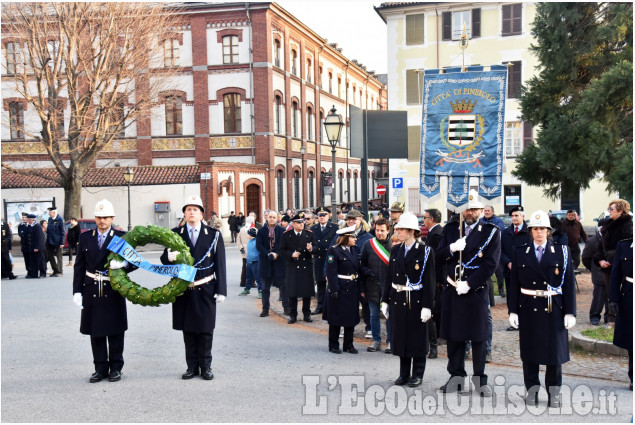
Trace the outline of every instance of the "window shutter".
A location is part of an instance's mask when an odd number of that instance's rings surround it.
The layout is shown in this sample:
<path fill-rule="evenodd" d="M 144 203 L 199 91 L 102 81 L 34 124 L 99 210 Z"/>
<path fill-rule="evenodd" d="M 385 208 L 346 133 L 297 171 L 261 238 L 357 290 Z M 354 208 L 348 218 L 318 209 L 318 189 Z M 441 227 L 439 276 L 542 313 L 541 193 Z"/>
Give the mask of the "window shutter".
<path fill-rule="evenodd" d="M 512 5 L 512 13 L 510 17 L 512 20 L 511 31 L 515 34 L 522 34 L 522 3 Z"/>
<path fill-rule="evenodd" d="M 481 12 L 480 8 L 476 8 L 478 9 L 472 9 L 472 38 L 481 36 Z"/>
<path fill-rule="evenodd" d="M 442 40 L 451 40 L 452 38 L 452 27 L 451 23 L 452 19 L 452 15 L 451 12 L 443 12 L 442 15 Z"/>
<path fill-rule="evenodd" d="M 533 143 L 533 127 L 531 123 L 527 121 L 523 121 L 523 149 L 527 148 L 527 147 Z"/>
<path fill-rule="evenodd" d="M 507 35 L 511 33 L 511 5 L 504 5 L 502 8 L 502 35 Z"/>

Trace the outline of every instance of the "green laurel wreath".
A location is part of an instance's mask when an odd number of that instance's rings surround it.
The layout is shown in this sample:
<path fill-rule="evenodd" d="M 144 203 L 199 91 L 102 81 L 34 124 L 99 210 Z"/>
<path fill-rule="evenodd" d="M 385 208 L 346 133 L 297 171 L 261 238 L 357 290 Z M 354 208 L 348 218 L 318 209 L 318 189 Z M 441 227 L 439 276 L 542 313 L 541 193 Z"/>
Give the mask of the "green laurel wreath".
<path fill-rule="evenodd" d="M 190 282 L 177 278 L 172 278 L 166 285 L 152 289 L 145 288 L 130 280 L 126 271 L 122 269 L 109 269 L 110 285 L 123 296 L 135 304 L 146 306 L 156 306 L 171 303 L 186 290 Z M 192 265 L 194 261 L 184 240 L 176 233 L 167 228 L 151 225 L 145 226 L 136 226 L 122 237 L 127 242 L 134 248 L 151 243 L 156 243 L 179 253 L 176 263 Z M 108 257 L 108 262 L 113 259 L 123 261 L 122 257 L 112 251 Z"/>

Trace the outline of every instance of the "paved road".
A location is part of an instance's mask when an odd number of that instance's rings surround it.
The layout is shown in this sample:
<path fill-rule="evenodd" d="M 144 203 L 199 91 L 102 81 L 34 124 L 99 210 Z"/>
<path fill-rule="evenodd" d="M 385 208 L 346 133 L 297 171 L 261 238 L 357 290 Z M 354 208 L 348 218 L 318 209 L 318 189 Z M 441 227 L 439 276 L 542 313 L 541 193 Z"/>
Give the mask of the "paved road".
<path fill-rule="evenodd" d="M 237 297 L 240 260 L 236 247 L 229 247 L 228 262 L 230 296 L 219 308 L 213 353 L 214 381 L 180 380 L 185 367 L 182 334 L 171 329 L 171 310 L 169 306 L 154 308 L 129 304 L 129 330 L 126 334 L 124 378 L 119 382 L 88 384 L 93 369 L 89 338 L 79 333 L 79 310 L 72 302 L 72 269 L 67 267 L 62 278 L 2 280 L 2 359 L 1 410 L 3 422 L 371 422 L 379 421 L 508 422 L 515 420 L 537 422 L 624 422 L 632 419 L 632 394 L 623 383 L 577 376 L 565 376 L 564 383 L 572 386 L 573 400 L 566 400 L 562 412 L 548 411 L 544 402 L 534 410 L 526 411 L 518 393 L 522 385 L 522 372 L 518 367 L 488 366 L 487 371 L 499 397 L 491 410 L 480 410 L 478 398 L 450 396 L 445 399 L 435 391 L 447 378 L 445 358 L 429 360 L 423 384 L 418 390 L 391 386 L 398 373 L 398 360 L 394 356 L 363 351 L 365 342 L 357 342 L 360 354 L 332 355 L 327 350 L 327 337 L 320 329 L 303 326 L 290 326 L 280 317 L 258 318 L 260 307 L 255 297 Z M 147 287 L 162 284 L 151 275 L 136 271 L 134 280 Z M 16 274 L 24 276 L 24 268 L 17 257 Z M 157 263 L 158 253 L 146 253 L 148 259 Z M 583 403 L 586 393 L 593 404 Z"/>

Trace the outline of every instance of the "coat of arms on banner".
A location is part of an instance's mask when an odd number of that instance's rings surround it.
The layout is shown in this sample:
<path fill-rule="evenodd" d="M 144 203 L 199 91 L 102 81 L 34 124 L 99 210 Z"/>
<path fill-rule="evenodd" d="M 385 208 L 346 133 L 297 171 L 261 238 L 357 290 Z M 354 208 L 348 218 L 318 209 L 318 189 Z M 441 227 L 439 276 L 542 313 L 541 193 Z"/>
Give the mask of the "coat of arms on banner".
<path fill-rule="evenodd" d="M 479 149 L 485 129 L 485 122 L 483 117 L 479 114 L 473 114 L 472 112 L 478 101 L 472 100 L 468 98 L 449 102 L 453 113 L 441 119 L 440 126 L 440 139 L 447 150 L 440 148 L 437 152 L 441 158 L 435 163 L 440 166 L 445 162 L 462 163 L 472 163 L 474 167 L 481 167 L 479 159 L 483 156 L 482 148 Z"/>

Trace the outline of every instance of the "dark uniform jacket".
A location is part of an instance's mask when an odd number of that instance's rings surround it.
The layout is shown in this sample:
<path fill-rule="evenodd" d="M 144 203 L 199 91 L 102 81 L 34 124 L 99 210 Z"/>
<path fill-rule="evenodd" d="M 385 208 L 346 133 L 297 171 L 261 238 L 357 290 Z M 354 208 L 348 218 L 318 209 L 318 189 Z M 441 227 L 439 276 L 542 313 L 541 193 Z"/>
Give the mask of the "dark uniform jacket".
<path fill-rule="evenodd" d="M 595 285 L 605 286 L 606 284 L 604 274 L 598 262 L 593 259 L 594 254 L 601 248 L 601 234 L 597 233 L 597 234 L 589 238 L 586 242 L 581 255 L 582 264 L 591 272 L 592 283 Z"/>
<path fill-rule="evenodd" d="M 73 247 L 78 243 L 79 237 L 81 233 L 81 229 L 79 223 L 74 226 L 69 228 L 68 231 L 68 238 L 67 236 L 68 243 L 70 247 Z"/>
<path fill-rule="evenodd" d="M 98 230 L 93 230 L 80 235 L 76 259 L 74 264 L 73 293 L 81 293 L 83 297 L 83 307 L 81 314 L 80 333 L 96 337 L 121 334 L 128 329 L 126 302 L 125 298 L 112 288 L 108 281 L 100 282 L 86 275 L 86 272 L 108 276 L 108 262 L 107 257 L 110 252 L 107 247 L 114 236 L 122 237 L 125 232 L 111 228 L 100 250 L 98 243 Z M 134 268 L 130 266 L 126 269 L 130 271 Z"/>
<path fill-rule="evenodd" d="M 191 242 L 186 224 L 172 229 L 176 233 L 187 243 L 195 265 L 203 258 L 202 262 L 196 266 L 197 270 L 195 281 L 199 280 L 211 275 L 215 276 L 211 281 L 188 289 L 172 304 L 173 329 L 188 332 L 210 333 L 215 329 L 216 309 L 216 294 L 227 296 L 225 250 L 222 236 L 217 229 L 201 223 L 195 247 Z M 171 264 L 168 259 L 167 248 L 161 257 L 162 264 Z M 213 249 L 209 250 L 218 232 L 218 238 Z"/>
<path fill-rule="evenodd" d="M 21 251 L 26 252 L 28 252 L 27 246 L 28 244 L 28 237 L 27 233 L 30 232 L 30 227 L 27 223 L 23 222 L 18 225 L 18 234 L 21 240 L 20 242 L 21 244 Z"/>
<path fill-rule="evenodd" d="M 58 213 L 54 219 L 49 217 L 48 221 L 47 236 L 47 244 L 59 247 L 65 243 L 65 233 L 64 220 Z"/>
<path fill-rule="evenodd" d="M 633 283 L 626 281 L 626 277 L 633 278 L 633 251 L 632 240 L 624 240 L 617 244 L 615 256 L 611 262 L 612 266 L 610 287 L 609 302 L 618 302 L 619 310 L 616 319 L 614 334 L 614 345 L 629 350 L 633 350 Z"/>
<path fill-rule="evenodd" d="M 531 242 L 531 238 L 529 234 L 527 224 L 523 221 L 522 226 L 517 234 L 514 233 L 515 226 L 513 224 L 504 229 L 501 235 L 501 257 L 500 262 L 502 263 L 504 275 L 506 279 L 510 279 L 510 271 L 507 264 L 511 262 L 513 253 L 516 246 L 528 244 Z"/>
<path fill-rule="evenodd" d="M 519 333 L 521 360 L 529 363 L 549 365 L 558 365 L 569 361 L 569 351 L 568 332 L 564 326 L 564 315 L 569 314 L 576 315 L 576 296 L 572 260 L 568 246 L 548 241 L 540 263 L 536 259 L 534 243 L 516 247 L 512 259 L 511 280 L 508 295 L 508 304 L 509 312 L 519 314 Z M 555 288 L 560 286 L 562 281 L 562 295 L 552 295 L 552 312 L 548 313 L 548 298 L 522 294 L 521 288 L 547 291 L 548 284 Z M 563 249 L 568 250 L 566 273 Z"/>
<path fill-rule="evenodd" d="M 353 280 L 341 279 L 337 275 L 358 275 L 360 272 L 360 249 L 356 246 L 349 247 L 351 250 L 344 250 L 342 246 L 338 245 L 329 248 L 327 255 L 326 267 L 327 289 L 324 302 L 323 319 L 328 321 L 329 325 L 348 327 L 356 326 L 360 321 L 359 309 L 360 291 L 360 282 L 359 277 Z M 330 294 L 337 291 L 339 295 L 337 299 L 333 298 Z"/>
<path fill-rule="evenodd" d="M 471 288 L 467 293 L 459 296 L 454 287 L 446 283 L 442 293 L 441 338 L 457 341 L 464 341 L 469 340 L 477 342 L 485 341 L 489 336 L 488 323 L 489 294 L 487 281 L 496 270 L 500 257 L 500 230 L 494 225 L 477 222 L 467 238 L 465 248 L 462 255 L 463 264 L 473 261 L 468 266 L 477 268 L 464 268 L 463 277 Z M 444 227 L 442 239 L 436 253 L 436 260 L 446 265 L 446 270 L 451 279 L 455 280 L 455 270 L 460 258 L 459 252 L 451 253 L 449 245 L 459 239 L 459 221 L 451 221 Z M 489 242 L 478 255 L 479 249 L 485 245 L 492 232 L 494 233 Z"/>
<path fill-rule="evenodd" d="M 43 230 L 39 223 L 34 223 L 30 226 L 30 230 L 27 234 L 27 243 L 28 251 L 32 253 L 36 250 L 42 252 L 46 250 L 46 235 Z"/>
<path fill-rule="evenodd" d="M 402 357 L 426 357 L 429 348 L 428 343 L 427 323 L 421 322 L 421 309 L 426 308 L 432 310 L 434 301 L 434 293 L 436 284 L 435 257 L 435 251 L 416 240 L 404 258 L 405 247 L 403 243 L 392 248 L 391 252 L 382 301 L 389 305 L 389 315 L 391 330 L 391 347 L 393 354 Z M 419 283 L 423 285 L 421 289 L 414 291 L 397 291 L 391 284 L 406 285 L 408 279 L 413 286 Z M 428 253 L 428 257 L 426 262 L 426 249 Z"/>
<path fill-rule="evenodd" d="M 311 227 L 313 238 L 314 272 L 315 280 L 319 282 L 326 280 L 324 269 L 328 249 L 330 246 L 331 241 L 336 234 L 338 226 L 330 221 L 325 225 L 325 229 L 323 232 L 319 223 Z"/>
<path fill-rule="evenodd" d="M 281 226 L 277 225 L 274 230 L 275 238 L 273 248 L 271 247 L 269 235 L 269 225 L 264 225 L 258 232 L 256 238 L 256 246 L 259 253 L 259 270 L 261 278 L 285 278 L 286 272 L 286 265 L 284 259 L 279 256 L 275 261 L 268 254 L 273 253 L 280 254 L 279 250 L 284 230 Z"/>
<path fill-rule="evenodd" d="M 307 244 L 313 242 L 313 236 L 310 230 L 302 230 L 299 236 L 295 233 L 294 229 L 290 229 L 282 235 L 282 239 L 280 245 L 280 254 L 286 261 L 286 272 L 287 296 L 291 298 L 300 298 L 311 297 L 315 295 L 313 275 L 312 251 L 307 250 Z M 297 258 L 293 258 L 292 254 L 296 251 L 301 255 Z"/>
<path fill-rule="evenodd" d="M 381 299 L 384 292 L 387 273 L 388 273 L 388 266 L 377 254 L 371 244 L 372 239 L 365 242 L 362 248 L 361 259 L 361 267 L 363 271 L 361 292 L 364 293 L 367 301 L 378 303 Z M 376 240 L 385 248 L 389 255 L 392 248 L 392 243 L 389 237 L 384 242 Z"/>
<path fill-rule="evenodd" d="M 12 248 L 12 232 L 10 226 L 4 221 L 2 221 L 2 252 L 10 252 Z"/>

